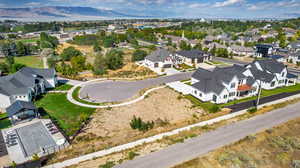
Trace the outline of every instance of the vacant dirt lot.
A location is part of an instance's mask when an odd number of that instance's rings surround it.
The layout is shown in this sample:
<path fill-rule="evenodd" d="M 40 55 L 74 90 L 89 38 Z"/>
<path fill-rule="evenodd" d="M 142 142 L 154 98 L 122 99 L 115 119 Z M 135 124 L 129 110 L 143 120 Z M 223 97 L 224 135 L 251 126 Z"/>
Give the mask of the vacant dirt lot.
<path fill-rule="evenodd" d="M 189 100 L 183 99 L 179 94 L 172 90 L 167 88 L 163 88 L 152 93 L 144 100 L 133 105 L 118 108 L 108 109 L 100 109 L 92 116 L 92 120 L 85 128 L 82 133 L 80 133 L 71 147 L 66 150 L 59 153 L 53 159 L 53 161 L 57 161 L 68 158 L 78 156 L 84 154 L 94 152 L 106 148 L 133 141 L 141 138 L 150 136 L 190 124 L 202 119 L 201 116 L 207 116 L 201 109 L 191 108 L 192 105 Z M 130 126 L 130 122 L 133 116 L 141 117 L 143 121 L 155 121 L 155 128 L 145 133 L 132 129 Z"/>

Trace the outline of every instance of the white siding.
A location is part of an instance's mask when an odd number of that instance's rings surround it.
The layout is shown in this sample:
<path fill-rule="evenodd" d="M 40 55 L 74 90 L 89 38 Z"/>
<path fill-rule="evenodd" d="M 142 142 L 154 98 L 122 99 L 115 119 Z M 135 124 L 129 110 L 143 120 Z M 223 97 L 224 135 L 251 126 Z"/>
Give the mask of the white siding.
<path fill-rule="evenodd" d="M 0 95 L 0 101 L 1 99 L 0 104 L 0 109 L 4 109 L 8 107 L 10 105 L 11 105 L 10 99 L 9 96 L 8 96 L 1 94 Z"/>

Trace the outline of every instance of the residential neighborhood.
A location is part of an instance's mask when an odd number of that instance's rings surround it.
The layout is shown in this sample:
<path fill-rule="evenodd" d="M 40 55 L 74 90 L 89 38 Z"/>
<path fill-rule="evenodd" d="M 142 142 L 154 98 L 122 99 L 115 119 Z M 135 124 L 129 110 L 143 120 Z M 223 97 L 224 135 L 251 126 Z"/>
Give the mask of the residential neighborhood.
<path fill-rule="evenodd" d="M 82 168 L 138 168 L 251 167 L 263 168 L 268 167 L 300 167 L 299 155 L 300 149 L 299 129 L 300 121 L 300 73 L 300 19 L 297 14 L 300 4 L 296 1 L 246 1 L 214 0 L 202 3 L 198 0 L 158 1 L 92 1 L 86 2 L 72 1 L 72 5 L 62 1 L 36 0 L 32 1 L 0 2 L 0 168 L 28 167 L 57 168 L 71 167 Z"/>

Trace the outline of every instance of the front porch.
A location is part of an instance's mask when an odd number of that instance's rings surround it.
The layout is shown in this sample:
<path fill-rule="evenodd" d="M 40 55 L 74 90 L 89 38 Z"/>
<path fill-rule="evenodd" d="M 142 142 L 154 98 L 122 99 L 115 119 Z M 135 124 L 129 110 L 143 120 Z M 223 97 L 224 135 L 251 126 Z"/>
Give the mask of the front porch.
<path fill-rule="evenodd" d="M 246 84 L 242 84 L 244 85 L 239 85 L 237 91 L 237 99 L 241 99 L 252 96 L 255 94 L 256 90 L 256 88 L 254 88 Z"/>

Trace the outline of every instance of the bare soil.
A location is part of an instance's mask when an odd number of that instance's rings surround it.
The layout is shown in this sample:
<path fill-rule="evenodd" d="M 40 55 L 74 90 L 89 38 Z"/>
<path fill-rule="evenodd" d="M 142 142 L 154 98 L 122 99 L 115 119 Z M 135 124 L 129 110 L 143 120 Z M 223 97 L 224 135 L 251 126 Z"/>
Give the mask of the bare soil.
<path fill-rule="evenodd" d="M 168 88 L 163 88 L 151 93 L 146 99 L 135 104 L 123 107 L 108 109 L 98 109 L 92 117 L 92 120 L 78 136 L 72 145 L 67 149 L 57 154 L 50 162 L 55 162 L 78 156 L 114 146 L 127 143 L 142 138 L 151 136 L 177 128 L 185 126 L 198 121 L 207 117 L 207 114 L 202 109 L 192 108 L 191 101 L 181 98 L 180 94 Z M 134 116 L 139 117 L 144 121 L 155 121 L 155 127 L 151 130 L 144 132 L 133 130 L 130 126 L 130 122 Z"/>

